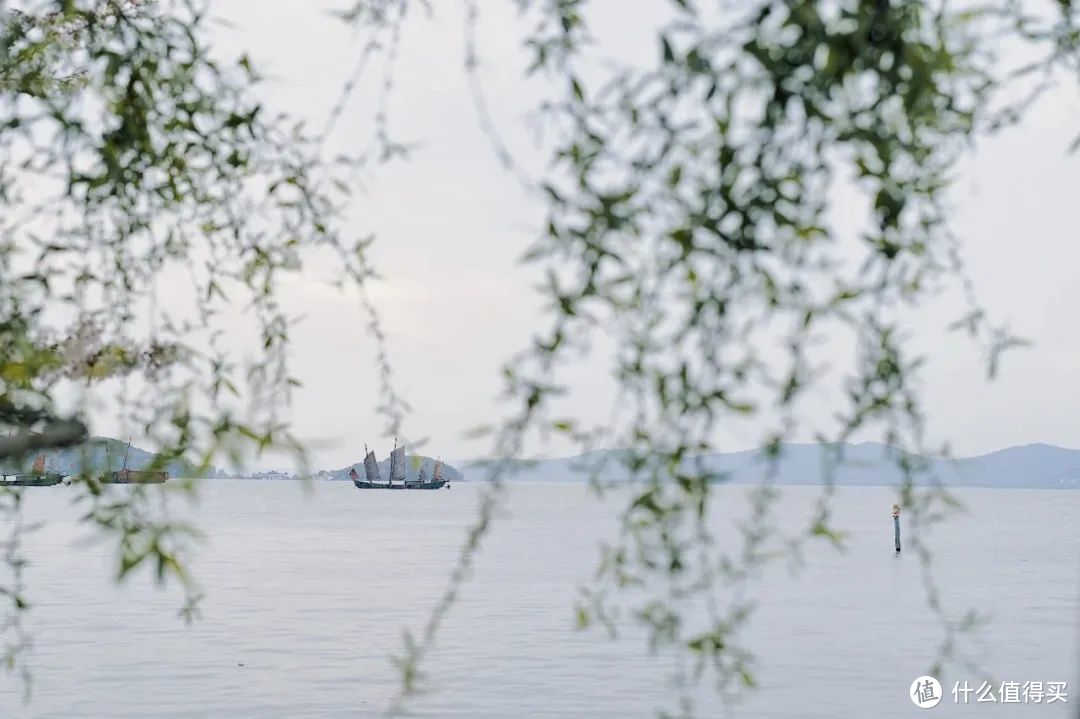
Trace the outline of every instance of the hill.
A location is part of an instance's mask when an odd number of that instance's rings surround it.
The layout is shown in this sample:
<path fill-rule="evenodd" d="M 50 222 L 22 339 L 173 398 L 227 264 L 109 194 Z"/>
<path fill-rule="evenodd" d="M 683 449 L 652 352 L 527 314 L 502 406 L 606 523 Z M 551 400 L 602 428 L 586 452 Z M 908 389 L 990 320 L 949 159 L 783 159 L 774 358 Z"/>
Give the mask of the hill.
<path fill-rule="evenodd" d="M 68 448 L 44 451 L 47 471 L 65 474 L 80 474 L 85 472 L 117 470 L 124 466 L 130 469 L 145 469 L 153 463 L 155 454 L 132 445 L 129 450 L 127 442 L 105 437 L 92 437 L 85 443 Z M 33 461 L 33 457 L 28 457 L 22 463 L 8 462 L 0 465 L 0 473 L 14 473 L 28 470 Z M 180 462 L 171 462 L 165 468 L 172 477 L 191 476 L 190 466 Z M 214 467 L 200 474 L 205 477 L 221 476 L 221 472 Z"/>
<path fill-rule="evenodd" d="M 960 487 L 1033 488 L 1080 488 L 1080 451 L 1043 444 L 1033 444 L 1009 448 L 974 457 L 949 459 L 922 457 L 916 459 L 947 486 Z M 898 484 L 903 477 L 895 462 L 896 450 L 888 445 L 867 442 L 855 444 L 785 444 L 775 468 L 774 482 L 779 485 L 822 485 L 825 480 L 824 468 L 828 451 L 839 452 L 844 461 L 834 471 L 834 482 L 840 486 L 877 486 Z M 542 460 L 531 462 L 515 461 L 508 479 L 535 481 L 586 481 L 593 475 L 605 482 L 618 482 L 628 478 L 624 450 L 601 450 L 574 457 Z M 684 469 L 689 472 L 697 464 L 712 473 L 724 473 L 733 484 L 759 483 L 766 474 L 768 462 L 761 449 L 737 452 L 705 454 L 686 461 Z M 477 480 L 486 476 L 485 462 L 466 464 L 466 470 Z"/>

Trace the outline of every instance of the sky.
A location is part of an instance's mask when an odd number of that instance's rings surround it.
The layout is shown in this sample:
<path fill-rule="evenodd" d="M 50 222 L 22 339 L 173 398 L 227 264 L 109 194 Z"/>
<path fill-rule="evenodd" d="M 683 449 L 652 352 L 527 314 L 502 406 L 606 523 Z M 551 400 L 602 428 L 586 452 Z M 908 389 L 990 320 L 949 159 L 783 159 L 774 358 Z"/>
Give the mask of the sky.
<path fill-rule="evenodd" d="M 423 453 L 457 459 L 489 455 L 488 442 L 464 437 L 469 428 L 499 421 L 500 366 L 543 325 L 542 304 L 535 291 L 536 271 L 517 261 L 542 225 L 543 207 L 500 164 L 477 118 L 464 71 L 463 3 L 448 3 L 433 18 L 412 17 L 404 33 L 388 107 L 390 125 L 397 137 L 420 142 L 410 162 L 383 167 L 373 174 L 350 215 L 350 231 L 378 236 L 370 258 L 385 278 L 371 289 L 387 330 L 388 348 L 398 388 L 414 408 L 407 421 L 408 436 L 428 438 Z M 954 224 L 975 289 L 990 315 L 1033 343 L 1033 347 L 1008 354 L 998 379 L 988 384 L 979 351 L 964 337 L 943 329 L 963 312 L 956 292 L 938 299 L 915 316 L 920 346 L 930 357 L 923 384 L 931 435 L 962 457 L 1035 441 L 1080 448 L 1080 373 L 1080 325 L 1074 315 L 1080 303 L 1080 248 L 1075 241 L 1080 192 L 1080 158 L 1065 151 L 1079 129 L 1080 105 L 1073 93 L 1057 93 L 1036 104 L 1024 126 L 978 142 L 956 176 Z M 293 369 L 303 382 L 291 414 L 297 434 L 311 442 L 316 467 L 339 467 L 360 459 L 365 442 L 386 455 L 391 440 L 381 436 L 383 421 L 372 412 L 378 385 L 373 346 L 356 300 L 326 288 L 316 267 L 286 288 L 286 304 L 306 317 L 294 334 Z M 214 31 L 225 54 L 248 53 L 270 78 L 261 90 L 267 104 L 322 125 L 359 56 L 363 40 L 315 3 L 231 0 L 213 5 L 233 26 Z M 496 128 L 528 171 L 544 169 L 543 148 L 526 119 L 540 88 L 521 79 L 526 58 L 519 45 L 521 26 L 509 3 L 484 3 L 478 34 L 482 79 Z M 368 141 L 383 74 L 379 62 L 370 67 L 345 109 L 334 138 L 335 148 L 357 150 Z M 593 355 L 573 370 L 579 387 L 563 406 L 574 415 L 598 421 L 611 405 L 615 388 L 601 359 Z M 608 38 L 615 54 L 653 53 L 642 45 L 655 16 L 622 12 L 623 3 L 597 2 L 616 30 Z M 724 448 L 744 449 L 758 443 L 753 431 L 720 437 Z M 571 446 L 555 442 L 529 448 L 531 453 L 551 456 L 573 452 Z M 810 428 L 830 411 L 823 402 L 820 416 L 805 416 Z M 845 198 L 839 197 L 836 211 L 843 216 Z"/>

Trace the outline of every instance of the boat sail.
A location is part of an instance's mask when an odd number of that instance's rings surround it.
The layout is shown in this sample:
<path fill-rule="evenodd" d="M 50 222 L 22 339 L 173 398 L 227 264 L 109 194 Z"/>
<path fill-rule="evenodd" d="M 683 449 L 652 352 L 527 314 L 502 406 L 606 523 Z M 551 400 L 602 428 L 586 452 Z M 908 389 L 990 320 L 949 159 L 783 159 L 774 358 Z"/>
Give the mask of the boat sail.
<path fill-rule="evenodd" d="M 365 445 L 366 456 L 364 462 L 364 468 L 367 481 L 374 483 L 381 482 L 381 479 L 378 462 L 373 451 L 367 451 L 367 446 Z"/>
<path fill-rule="evenodd" d="M 405 455 L 405 450 L 404 446 L 398 447 L 395 439 L 395 447 L 391 454 L 390 483 L 400 482 L 404 484 L 406 480 Z"/>
<path fill-rule="evenodd" d="M 449 486 L 449 482 L 442 477 L 442 461 L 436 463 L 434 476 L 429 480 L 418 456 L 413 458 L 420 466 L 418 479 L 410 482 L 407 477 L 405 447 L 397 445 L 397 440 L 390 456 L 390 468 L 389 479 L 383 483 L 374 452 L 368 451 L 365 444 L 366 454 L 364 464 L 366 477 L 362 481 L 354 468 L 348 473 L 357 489 L 438 489 Z"/>

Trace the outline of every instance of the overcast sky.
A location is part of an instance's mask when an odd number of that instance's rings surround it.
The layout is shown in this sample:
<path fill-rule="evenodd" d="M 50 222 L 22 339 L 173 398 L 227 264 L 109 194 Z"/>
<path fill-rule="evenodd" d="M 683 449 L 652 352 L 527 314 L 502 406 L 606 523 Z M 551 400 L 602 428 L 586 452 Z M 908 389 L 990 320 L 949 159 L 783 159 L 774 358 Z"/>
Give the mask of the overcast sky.
<path fill-rule="evenodd" d="M 354 209 L 353 230 L 379 236 L 371 259 L 386 278 L 373 292 L 388 331 L 389 350 L 400 389 L 415 408 L 406 425 L 410 436 L 430 438 L 423 452 L 456 459 L 488 454 L 488 445 L 462 437 L 470 427 L 497 419 L 498 367 L 541 326 L 541 305 L 533 289 L 534 271 L 516 262 L 540 225 L 543 209 L 500 165 L 479 125 L 462 69 L 463 19 L 459 3 L 448 3 L 435 18 L 413 17 L 404 33 L 389 118 L 398 137 L 422 142 L 410 163 L 380 169 Z M 1079 354 L 1080 252 L 1075 240 L 1080 194 L 1080 161 L 1063 152 L 1080 126 L 1080 106 L 1072 93 L 1043 99 L 1023 127 L 980 143 L 958 177 L 954 226 L 965 242 L 965 255 L 975 287 L 991 315 L 1035 343 L 1035 348 L 1011 352 L 997 381 L 988 385 L 978 351 L 964 338 L 941 330 L 961 312 L 956 296 L 947 296 L 917 317 L 931 358 L 924 385 L 933 438 L 950 441 L 959 456 L 1037 441 L 1080 448 L 1080 375 L 1075 371 Z M 360 458 L 365 441 L 384 455 L 390 448 L 372 411 L 377 380 L 372 347 L 356 302 L 325 288 L 314 274 L 289 287 L 289 305 L 308 315 L 295 337 L 295 372 L 306 384 L 298 396 L 293 419 L 301 436 L 314 441 L 316 466 L 341 466 Z M 322 123 L 360 53 L 361 39 L 307 1 L 230 0 L 213 6 L 236 24 L 220 36 L 230 54 L 246 50 L 273 79 L 263 87 L 268 104 Z M 537 90 L 521 80 L 520 26 L 506 3 L 485 2 L 480 35 L 481 54 L 488 60 L 482 73 L 497 125 L 520 160 L 530 169 L 542 168 L 542 155 L 524 117 L 536 100 Z M 341 149 L 356 149 L 366 143 L 383 68 L 373 65 L 343 115 L 336 141 Z M 592 361 L 576 372 L 586 383 L 570 400 L 570 410 L 591 420 L 604 417 L 613 392 L 602 363 Z M 648 17 L 619 11 L 615 52 L 634 52 L 649 26 Z M 720 439 L 733 450 L 753 445 L 759 437 L 745 432 Z M 564 444 L 532 448 L 546 456 L 570 450 Z"/>

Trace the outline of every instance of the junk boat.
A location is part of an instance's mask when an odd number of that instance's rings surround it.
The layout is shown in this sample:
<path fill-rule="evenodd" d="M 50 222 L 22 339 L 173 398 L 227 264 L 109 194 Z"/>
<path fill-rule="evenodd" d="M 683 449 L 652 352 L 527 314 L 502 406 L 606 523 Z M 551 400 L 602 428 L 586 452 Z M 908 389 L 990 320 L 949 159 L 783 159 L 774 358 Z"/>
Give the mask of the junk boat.
<path fill-rule="evenodd" d="M 105 482 L 117 484 L 146 484 L 163 483 L 169 479 L 169 474 L 165 471 L 133 470 L 124 468 L 119 471 L 110 472 Z"/>
<path fill-rule="evenodd" d="M 443 478 L 443 464 L 440 459 L 436 462 L 431 479 L 427 479 L 425 471 L 422 466 L 417 480 L 408 480 L 405 467 L 405 447 L 398 447 L 395 438 L 395 446 L 390 456 L 390 475 L 387 482 L 382 480 L 378 463 L 374 453 L 365 447 L 364 471 L 365 478 L 361 479 L 355 468 L 351 468 L 349 475 L 357 489 L 427 490 L 432 490 L 450 487 L 449 481 Z"/>
<path fill-rule="evenodd" d="M 107 471 L 102 482 L 113 484 L 148 484 L 163 483 L 170 478 L 167 471 L 136 470 L 128 469 L 126 465 L 131 445 L 130 438 L 125 453 L 124 462 L 120 471 Z M 106 443 L 106 455 L 108 458 L 108 447 Z"/>
<path fill-rule="evenodd" d="M 54 472 L 46 472 L 44 455 L 38 455 L 30 473 L 5 476 L 0 484 L 10 486 L 52 486 L 61 483 L 65 475 Z"/>

